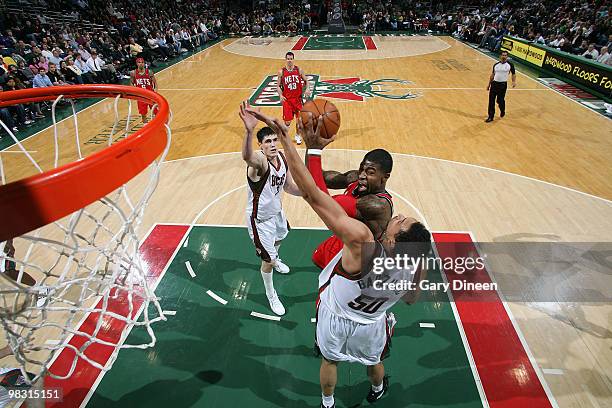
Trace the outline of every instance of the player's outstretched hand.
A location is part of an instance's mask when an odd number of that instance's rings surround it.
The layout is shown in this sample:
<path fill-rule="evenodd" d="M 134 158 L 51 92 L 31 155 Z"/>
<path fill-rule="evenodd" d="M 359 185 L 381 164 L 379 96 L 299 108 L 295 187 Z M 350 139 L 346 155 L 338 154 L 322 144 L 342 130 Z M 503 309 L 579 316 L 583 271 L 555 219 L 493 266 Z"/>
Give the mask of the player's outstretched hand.
<path fill-rule="evenodd" d="M 336 135 L 328 139 L 321 137 L 320 131 L 323 127 L 323 116 L 319 116 L 317 123 L 316 132 L 313 128 L 313 120 L 309 120 L 305 125 L 300 116 L 297 121 L 298 132 L 302 137 L 308 149 L 322 149 L 328 145 L 335 140 Z"/>
<path fill-rule="evenodd" d="M 266 115 L 259 110 L 252 107 L 247 104 L 243 103 L 245 106 L 245 112 L 251 115 L 258 120 L 264 123 L 268 126 L 280 137 L 284 135 L 288 137 L 289 131 L 288 127 L 280 120 L 271 117 Z"/>
<path fill-rule="evenodd" d="M 246 130 L 252 133 L 254 130 L 259 120 L 247 109 L 255 110 L 249 106 L 247 101 L 245 101 L 240 104 L 239 116 L 243 122 Z"/>

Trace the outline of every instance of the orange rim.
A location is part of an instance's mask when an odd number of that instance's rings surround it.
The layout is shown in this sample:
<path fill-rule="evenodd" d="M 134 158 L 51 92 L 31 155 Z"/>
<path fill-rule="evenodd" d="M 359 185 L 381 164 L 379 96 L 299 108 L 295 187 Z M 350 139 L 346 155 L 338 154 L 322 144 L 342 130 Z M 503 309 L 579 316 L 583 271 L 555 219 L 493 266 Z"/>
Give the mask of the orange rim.
<path fill-rule="evenodd" d="M 67 86 L 30 89 L 1 93 L 0 108 L 19 104 L 53 100 L 61 95 L 69 99 L 98 98 L 114 98 L 118 95 L 124 98 L 145 102 L 152 105 L 157 104 L 159 110 L 156 116 L 142 128 L 129 137 L 102 150 L 94 153 L 82 159 L 48 171 L 0 186 L 0 242 L 26 233 L 58 220 L 100 199 L 126 183 L 140 173 L 162 153 L 167 143 L 167 134 L 165 125 L 169 117 L 169 107 L 167 101 L 160 94 L 144 89 L 130 86 L 112 85 L 75 85 Z"/>

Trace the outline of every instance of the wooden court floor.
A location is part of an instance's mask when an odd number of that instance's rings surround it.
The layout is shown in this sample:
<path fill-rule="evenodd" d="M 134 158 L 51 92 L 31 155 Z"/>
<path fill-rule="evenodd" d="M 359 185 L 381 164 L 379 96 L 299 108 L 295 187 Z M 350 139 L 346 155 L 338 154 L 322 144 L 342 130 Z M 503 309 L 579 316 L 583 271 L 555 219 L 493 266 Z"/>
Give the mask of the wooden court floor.
<path fill-rule="evenodd" d="M 429 45 L 411 37 L 386 49 L 380 40 L 380 54 L 365 54 L 364 59 L 330 53 L 332 59 L 310 59 L 307 51 L 296 52 L 296 63 L 308 74 L 317 75 L 323 86 L 352 79 L 377 84 L 359 101 L 346 101 L 346 93 L 356 88 L 343 88 L 345 101 L 334 97 L 343 119 L 338 139 L 323 156 L 324 168 L 342 169 L 356 168 L 366 150 L 382 147 L 394 153 L 395 166 L 388 186 L 396 201 L 396 211 L 412 215 L 426 222 L 433 231 L 470 232 L 476 241 L 493 242 L 534 241 L 571 242 L 612 242 L 612 226 L 612 127 L 609 120 L 550 90 L 525 74 L 518 73 L 518 87 L 507 92 L 507 117 L 485 124 L 487 97 L 485 88 L 493 60 L 453 39 L 437 36 Z M 243 225 L 245 195 L 244 164 L 238 153 L 244 132 L 236 110 L 242 100 L 252 98 L 265 80 L 281 67 L 277 49 L 290 49 L 297 39 L 279 39 L 283 44 L 235 44 L 238 40 L 226 40 L 156 74 L 161 92 L 168 100 L 173 112 L 171 149 L 162 170 L 160 183 L 146 214 L 142 231 L 148 231 L 155 223 Z M 612 306 L 608 303 L 566 303 L 532 301 L 507 304 L 553 405 L 568 407 L 606 406 L 612 403 Z M 84 152 L 101 148 L 95 138 L 108 129 L 113 117 L 111 102 L 102 102 L 78 114 Z M 303 227 L 322 227 L 320 222 L 301 200 L 286 196 L 284 206 L 292 225 Z M 50 129 L 25 140 L 24 146 L 43 162 L 47 161 L 51 133 Z M 1 153 L 8 174 L 17 177 L 28 171 L 15 147 Z M 60 134 L 73 132 L 71 120 L 59 123 Z M 418 54 L 398 57 L 398 49 L 418 48 Z M 415 96 L 404 99 L 385 98 L 388 94 Z M 610 293 L 610 281 L 604 279 L 599 285 Z M 279 107 L 268 107 L 263 109 L 280 116 Z M 519 382 L 521 371 L 507 374 Z M 504 402 L 489 400 L 491 407 Z"/>

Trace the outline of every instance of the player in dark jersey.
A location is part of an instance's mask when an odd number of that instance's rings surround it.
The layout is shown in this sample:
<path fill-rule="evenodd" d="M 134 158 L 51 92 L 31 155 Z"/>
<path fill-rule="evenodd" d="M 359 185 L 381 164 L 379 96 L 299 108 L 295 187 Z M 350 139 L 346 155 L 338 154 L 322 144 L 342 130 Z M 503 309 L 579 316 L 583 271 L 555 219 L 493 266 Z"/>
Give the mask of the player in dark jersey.
<path fill-rule="evenodd" d="M 303 106 L 302 97 L 309 98 L 310 94 L 308 80 L 305 74 L 298 66 L 294 65 L 294 54 L 291 52 L 287 52 L 285 58 L 286 62 L 286 66 L 279 70 L 278 74 L 277 91 L 279 95 L 283 109 L 283 119 L 286 126 L 289 126 L 294 117 L 298 115 Z M 300 145 L 302 141 L 298 133 L 296 128 L 295 142 Z"/>
<path fill-rule="evenodd" d="M 380 239 L 393 213 L 393 204 L 391 195 L 385 190 L 387 181 L 391 174 L 393 162 L 391 155 L 385 150 L 381 149 L 372 150 L 365 155 L 358 170 L 353 170 L 343 173 L 336 171 L 322 171 L 321 158 L 322 149 L 334 139 L 309 139 L 305 141 L 308 148 L 306 155 L 306 164 L 314 180 L 321 190 L 329 194 L 328 189 L 346 189 L 343 194 L 333 196 L 334 200 L 340 204 L 350 217 L 360 220 L 366 224 L 374 234 L 375 239 Z M 317 246 L 312 257 L 313 263 L 322 269 L 327 265 L 342 248 L 342 242 L 337 236 L 333 235 Z"/>
<path fill-rule="evenodd" d="M 149 90 L 156 92 L 157 88 L 156 80 L 153 72 L 149 67 L 145 67 L 145 63 L 143 58 L 136 58 L 137 69 L 131 72 L 130 77 L 130 83 L 134 86 Z M 147 117 L 148 109 L 152 106 L 146 103 L 138 101 L 138 110 L 142 118 L 143 123 L 147 123 L 148 121 Z M 152 114 L 156 115 L 158 110 L 156 105 Z"/>

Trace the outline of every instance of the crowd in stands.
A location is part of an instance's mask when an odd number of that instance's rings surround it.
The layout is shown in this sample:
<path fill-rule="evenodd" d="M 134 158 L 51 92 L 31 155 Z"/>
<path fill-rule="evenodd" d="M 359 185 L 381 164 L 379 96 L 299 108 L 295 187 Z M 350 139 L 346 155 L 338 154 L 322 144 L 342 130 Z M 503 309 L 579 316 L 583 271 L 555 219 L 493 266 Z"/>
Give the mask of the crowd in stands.
<path fill-rule="evenodd" d="M 418 1 L 367 0 L 347 6 L 346 15 L 353 24 L 359 24 L 361 32 L 399 31 L 403 30 L 447 33 L 463 40 L 475 43 L 495 51 L 499 50 L 503 35 L 511 35 L 554 48 L 605 64 L 612 65 L 610 53 L 612 49 L 611 18 L 612 7 L 609 2 L 601 0 L 517 0 L 497 1 L 467 0 L 459 2 L 453 1 L 442 1 L 434 3 L 422 3 Z"/>

